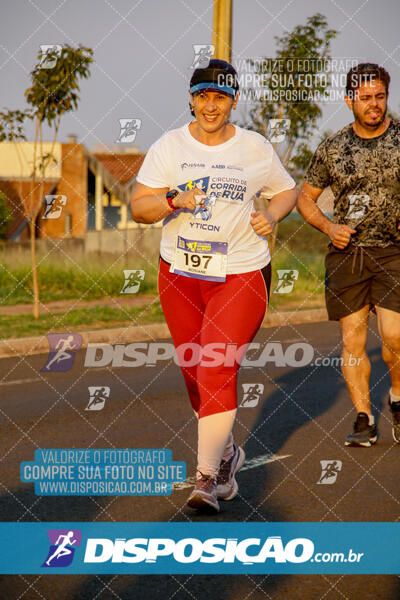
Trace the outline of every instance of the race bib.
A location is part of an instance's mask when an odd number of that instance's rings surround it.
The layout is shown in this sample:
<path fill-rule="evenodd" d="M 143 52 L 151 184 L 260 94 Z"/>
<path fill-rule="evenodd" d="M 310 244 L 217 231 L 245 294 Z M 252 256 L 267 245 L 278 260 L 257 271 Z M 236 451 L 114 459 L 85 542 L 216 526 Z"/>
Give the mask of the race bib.
<path fill-rule="evenodd" d="M 228 245 L 226 242 L 214 241 L 205 241 L 191 240 L 178 236 L 175 251 L 174 260 L 171 265 L 170 272 L 186 276 L 209 281 L 223 282 L 226 280 L 227 262 L 227 253 Z"/>

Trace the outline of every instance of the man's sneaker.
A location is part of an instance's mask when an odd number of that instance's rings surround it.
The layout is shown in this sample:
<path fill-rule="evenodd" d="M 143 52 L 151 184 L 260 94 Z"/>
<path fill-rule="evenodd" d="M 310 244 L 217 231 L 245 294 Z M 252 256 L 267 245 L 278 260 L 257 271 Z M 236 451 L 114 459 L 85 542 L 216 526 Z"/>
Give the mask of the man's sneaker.
<path fill-rule="evenodd" d="M 219 512 L 219 505 L 217 497 L 217 489 L 216 478 L 210 475 L 203 474 L 199 470 L 200 478 L 196 479 L 195 487 L 187 501 L 188 506 L 195 509 L 213 509 L 217 512 Z"/>
<path fill-rule="evenodd" d="M 357 413 L 357 418 L 354 424 L 353 433 L 349 435 L 346 439 L 345 444 L 347 446 L 358 446 L 369 447 L 377 441 L 377 429 L 376 425 L 369 425 L 369 418 L 367 414 L 363 412 Z"/>
<path fill-rule="evenodd" d="M 392 415 L 393 426 L 392 429 L 392 433 L 394 441 L 400 444 L 400 402 L 392 403 L 389 396 L 389 407 L 391 411 Z"/>
<path fill-rule="evenodd" d="M 232 499 L 238 494 L 238 486 L 235 475 L 243 465 L 245 458 L 245 453 L 243 449 L 235 444 L 233 446 L 234 451 L 232 456 L 227 461 L 221 460 L 220 466 L 217 478 L 217 494 L 218 498 L 227 501 Z"/>

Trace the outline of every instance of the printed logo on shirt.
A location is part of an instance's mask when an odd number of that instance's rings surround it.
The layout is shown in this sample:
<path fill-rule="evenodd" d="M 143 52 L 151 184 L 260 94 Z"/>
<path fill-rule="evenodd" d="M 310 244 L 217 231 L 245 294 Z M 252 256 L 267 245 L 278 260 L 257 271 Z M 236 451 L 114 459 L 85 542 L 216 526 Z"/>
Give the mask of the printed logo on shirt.
<path fill-rule="evenodd" d="M 205 177 L 203 178 L 202 178 L 190 180 L 185 183 L 178 186 L 178 190 L 179 189 L 183 191 L 188 191 L 196 188 L 200 189 L 204 192 L 206 193 L 207 191 L 210 177 Z"/>
<path fill-rule="evenodd" d="M 181 164 L 181 169 L 183 170 L 186 168 L 205 168 L 205 164 L 203 163 L 190 163 L 184 162 L 182 163 Z"/>
<path fill-rule="evenodd" d="M 223 169 L 225 169 L 225 165 L 218 164 L 212 165 L 211 169 L 212 168 Z"/>
<path fill-rule="evenodd" d="M 241 179 L 234 177 L 216 177 L 212 179 L 210 187 L 210 191 L 215 193 L 222 199 L 228 199 L 242 202 L 244 199 L 244 195 L 247 190 L 247 180 Z"/>

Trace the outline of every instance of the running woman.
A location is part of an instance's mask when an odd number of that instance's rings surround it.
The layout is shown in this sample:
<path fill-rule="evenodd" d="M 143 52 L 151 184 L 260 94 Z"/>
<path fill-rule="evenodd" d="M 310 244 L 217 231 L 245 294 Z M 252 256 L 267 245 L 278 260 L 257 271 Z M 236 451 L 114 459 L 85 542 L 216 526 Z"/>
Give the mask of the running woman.
<path fill-rule="evenodd" d="M 391 387 L 388 400 L 392 415 L 394 440 L 400 444 L 400 123 L 391 121 L 386 115 L 390 77 L 386 70 L 376 64 L 362 63 L 350 70 L 347 77 L 345 102 L 354 115 L 354 122 L 322 142 L 317 149 L 307 171 L 298 202 L 299 211 L 308 222 L 326 234 L 330 239 L 326 261 L 326 301 L 329 318 L 340 322 L 343 345 L 342 354 L 342 372 L 357 414 L 352 433 L 347 438 L 344 444 L 369 447 L 376 442 L 378 433 L 371 410 L 369 383 L 371 366 L 365 350 L 370 307 L 375 307 L 382 344 L 382 356 L 390 371 Z M 329 185 L 334 195 L 334 218 L 332 223 L 315 204 L 322 191 Z"/>
<path fill-rule="evenodd" d="M 230 112 L 237 106 L 239 86 L 236 70 L 226 61 L 212 59 L 206 68 L 195 69 L 190 82 L 191 111 L 195 119 L 180 128 L 167 132 L 151 147 L 139 172 L 131 204 L 133 220 L 143 223 L 153 223 L 163 219 L 159 276 L 159 291 L 162 308 L 172 336 L 193 409 L 198 419 L 197 477 L 195 487 L 188 500 L 189 507 L 219 509 L 218 499 L 230 500 L 239 492 L 235 474 L 244 463 L 245 453 L 233 440 L 232 431 L 237 408 L 237 376 L 240 360 L 231 352 L 251 342 L 262 323 L 267 304 L 271 273 L 270 258 L 266 236 L 272 232 L 274 225 L 290 213 L 296 202 L 295 183 L 282 166 L 270 143 L 260 135 L 229 123 Z M 253 197 L 263 186 L 271 199 L 268 211 L 254 211 Z M 189 345 L 203 351 L 204 360 L 190 360 Z"/>

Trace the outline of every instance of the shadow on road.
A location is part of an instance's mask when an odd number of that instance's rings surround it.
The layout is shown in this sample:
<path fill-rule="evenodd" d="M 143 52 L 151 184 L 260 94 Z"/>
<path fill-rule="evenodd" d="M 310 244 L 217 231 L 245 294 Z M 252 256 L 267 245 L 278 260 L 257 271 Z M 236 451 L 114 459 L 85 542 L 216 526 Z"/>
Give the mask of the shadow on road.
<path fill-rule="evenodd" d="M 331 600 L 344 597 L 350 600 L 361 594 L 366 598 L 382 598 L 393 600 L 400 598 L 400 579 L 394 576 L 260 576 L 163 575 L 155 576 L 47 576 L 46 577 L 26 576 L 22 578 L 10 576 L 0 578 L 0 597 L 10 599 L 24 597 L 28 600 L 53 597 L 59 600 L 102 600 L 173 599 L 191 599 L 236 600 L 248 598 L 302 600 L 306 598 L 317 600 L 323 596 Z M 272 454 L 285 453 L 285 446 L 296 433 L 334 407 L 340 395 L 345 393 L 345 384 L 337 370 L 307 367 L 289 370 L 278 376 L 273 376 L 277 388 L 265 400 L 245 444 L 247 457 L 251 458 L 268 452 Z M 297 519 L 273 492 L 283 475 L 291 473 L 278 462 L 240 473 L 241 494 L 217 516 L 199 516 L 183 508 L 186 517 L 194 522 L 237 521 L 288 521 Z M 104 506 L 109 502 L 109 498 L 96 498 L 96 504 L 88 498 L 59 498 L 43 499 L 35 505 L 37 498 L 31 489 L 15 489 L 0 496 L 0 519 L 10 521 L 35 520 L 25 507 L 34 507 L 34 514 L 42 521 L 94 521 Z M 388 389 L 386 368 L 380 357 L 380 348 L 372 348 L 369 354 L 373 367 L 371 382 L 373 389 L 372 400 L 377 421 L 384 407 L 384 399 Z M 172 516 L 173 512 L 164 509 L 156 514 L 156 521 L 185 520 L 183 513 Z M 319 440 L 304 440 L 304 447 L 323 441 L 324 432 L 321 428 Z M 349 432 L 341 426 L 338 434 L 343 438 Z M 298 445 L 299 457 L 305 449 Z M 31 592 L 24 593 L 29 584 Z"/>

